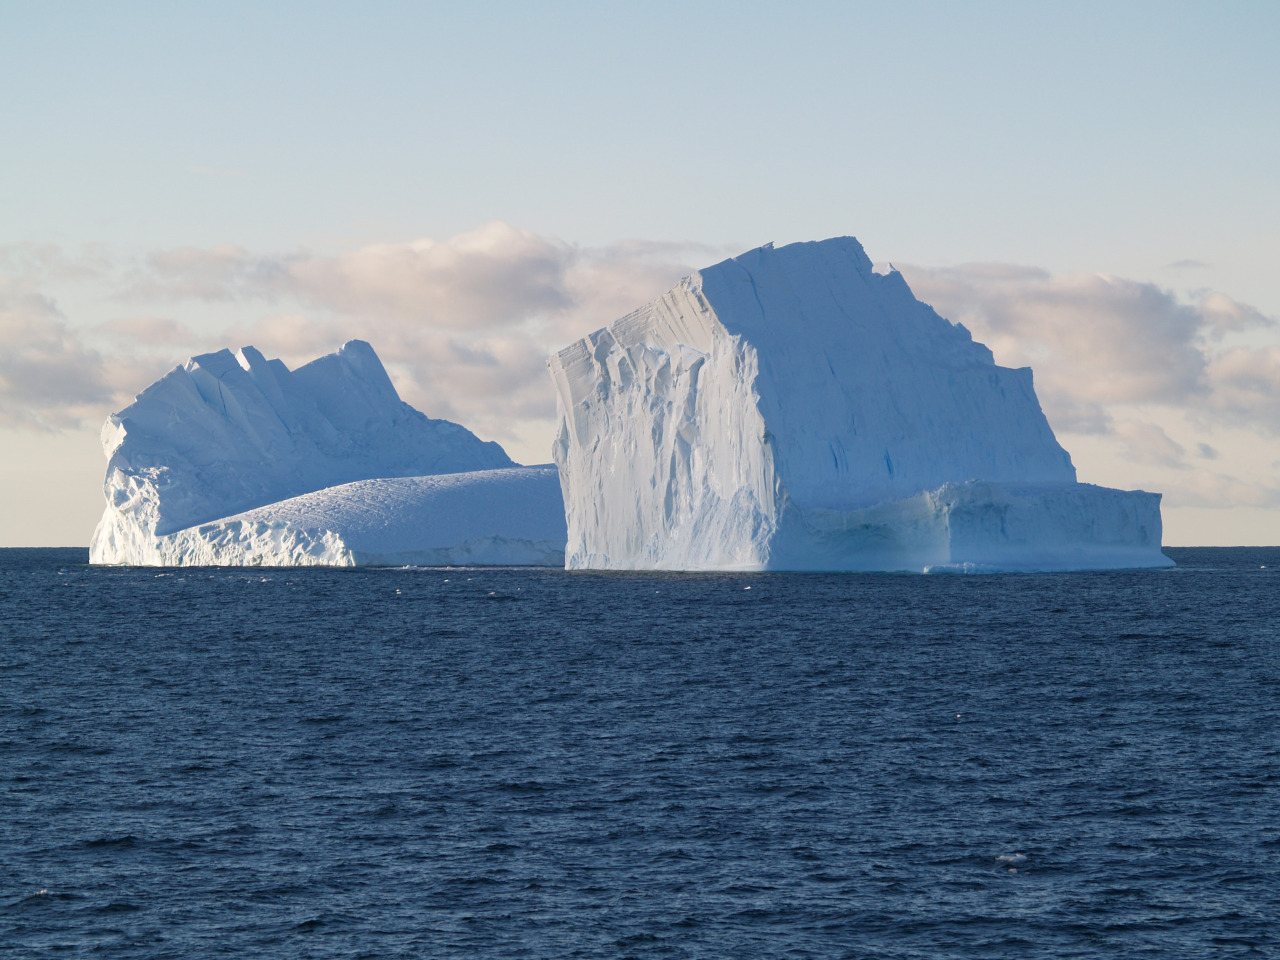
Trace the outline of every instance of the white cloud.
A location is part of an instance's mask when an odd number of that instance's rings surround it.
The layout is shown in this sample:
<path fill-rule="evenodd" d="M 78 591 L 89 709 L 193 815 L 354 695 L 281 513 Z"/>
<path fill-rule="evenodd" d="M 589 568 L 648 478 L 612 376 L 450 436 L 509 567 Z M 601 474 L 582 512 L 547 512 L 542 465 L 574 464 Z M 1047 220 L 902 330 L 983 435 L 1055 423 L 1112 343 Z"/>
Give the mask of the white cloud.
<path fill-rule="evenodd" d="M 1214 291 L 1201 291 L 1196 294 L 1196 305 L 1204 323 L 1214 340 L 1220 340 L 1225 334 L 1260 328 L 1274 328 L 1278 323 L 1251 306 L 1236 301 L 1222 293 Z"/>
<path fill-rule="evenodd" d="M 57 245 L 44 243 L 0 244 L 0 273 L 9 283 L 26 282 L 39 285 L 57 282 L 99 280 L 112 270 L 114 262 L 105 248 L 97 244 L 82 245 L 74 255 Z"/>
<path fill-rule="evenodd" d="M 642 304 L 697 267 L 729 255 L 732 251 L 699 244 L 624 241 L 600 248 L 581 248 L 496 222 L 444 241 L 422 239 L 370 245 L 335 255 L 322 256 L 303 253 L 255 255 L 236 245 L 154 251 L 132 274 L 120 295 L 129 300 L 287 301 L 337 317 L 474 331 L 480 328 L 509 328 L 536 321 L 577 328 L 585 317 L 593 330 Z"/>
<path fill-rule="evenodd" d="M 599 248 L 581 248 L 496 223 L 442 242 L 426 239 L 372 245 L 334 255 L 254 255 L 236 246 L 154 252 L 132 276 L 123 295 L 128 299 L 227 303 L 246 313 L 255 301 L 274 310 L 224 329 L 225 345 L 252 344 L 294 367 L 356 336 L 373 342 L 404 398 L 430 415 L 458 420 L 485 436 L 509 442 L 533 420 L 550 432 L 555 407 L 544 362 L 549 353 L 619 317 L 670 288 L 682 275 L 732 252 L 702 245 L 627 241 Z M 179 338 L 181 329 L 156 322 L 114 321 L 106 332 Z"/>
<path fill-rule="evenodd" d="M 287 282 L 298 299 L 349 316 L 376 316 L 442 327 L 468 328 L 510 326 L 545 313 L 562 311 L 573 305 L 563 279 L 575 252 L 568 245 L 496 223 L 442 242 L 427 239 L 370 246 L 337 256 L 299 259 L 287 266 Z"/>
<path fill-rule="evenodd" d="M 48 431 L 98 426 L 109 411 L 125 406 L 133 395 L 175 365 L 175 351 L 186 351 L 201 344 L 201 338 L 175 320 L 143 316 L 119 318 L 95 324 L 74 324 L 47 290 L 74 291 L 73 302 L 88 288 L 99 302 L 106 296 L 119 265 L 99 247 L 87 246 L 74 255 L 52 245 L 14 244 L 0 247 L 0 427 Z"/>
<path fill-rule="evenodd" d="M 945 269 L 903 268 L 904 275 L 918 296 L 951 320 L 964 323 L 995 352 L 999 361 L 1009 366 L 1032 366 L 1047 398 L 1058 394 L 1080 403 L 1180 401 L 1203 390 L 1206 360 L 1197 342 L 1204 321 L 1196 308 L 1149 284 L 1098 274 L 1052 276 L 1040 270 L 985 264 Z"/>
<path fill-rule="evenodd" d="M 1165 485 L 1163 504 L 1170 507 L 1183 507 L 1227 509 L 1235 507 L 1275 508 L 1280 506 L 1280 487 L 1273 481 L 1261 481 L 1239 478 L 1219 473 L 1199 472 L 1189 472 L 1173 482 Z"/>
<path fill-rule="evenodd" d="M 98 325 L 95 331 L 113 340 L 124 344 L 187 348 L 199 343 L 200 339 L 194 332 L 180 322 L 169 318 L 146 316 L 115 318 Z"/>
<path fill-rule="evenodd" d="M 112 391 L 104 376 L 101 355 L 85 347 L 65 323 L 54 303 L 26 281 L 0 279 L 0 425 L 55 429 L 79 425 L 87 412 L 110 399 Z"/>
<path fill-rule="evenodd" d="M 257 256 L 234 244 L 223 244 L 208 248 L 184 247 L 153 252 L 132 273 L 119 295 L 121 299 L 150 301 L 192 299 L 218 301 L 242 300 L 265 295 L 287 272 L 287 261 Z"/>
<path fill-rule="evenodd" d="M 1054 427 L 1065 432 L 1094 433 L 1115 431 L 1116 412 L 1128 406 L 1156 404 L 1269 432 L 1280 429 L 1280 370 L 1275 359 L 1278 348 L 1234 348 L 1224 351 L 1217 345 L 1226 333 L 1274 329 L 1277 323 L 1254 308 L 1209 290 L 1186 302 L 1152 284 L 1099 274 L 1055 276 L 1039 269 L 1001 264 L 977 264 L 945 269 L 905 267 L 903 273 L 917 295 L 953 321 L 962 322 L 1008 366 L 1033 366 L 1039 396 Z"/>
<path fill-rule="evenodd" d="M 1170 438 L 1163 428 L 1156 424 L 1133 420 L 1125 420 L 1115 424 L 1115 432 L 1122 443 L 1125 457 L 1135 462 L 1173 468 L 1184 468 L 1185 450 L 1182 445 Z"/>
<path fill-rule="evenodd" d="M 1234 348 L 1215 355 L 1209 364 L 1208 378 L 1212 388 L 1209 409 L 1200 413 L 1201 419 L 1210 419 L 1215 416 L 1231 424 L 1260 428 L 1274 435 L 1280 433 L 1280 345 L 1256 349 Z"/>

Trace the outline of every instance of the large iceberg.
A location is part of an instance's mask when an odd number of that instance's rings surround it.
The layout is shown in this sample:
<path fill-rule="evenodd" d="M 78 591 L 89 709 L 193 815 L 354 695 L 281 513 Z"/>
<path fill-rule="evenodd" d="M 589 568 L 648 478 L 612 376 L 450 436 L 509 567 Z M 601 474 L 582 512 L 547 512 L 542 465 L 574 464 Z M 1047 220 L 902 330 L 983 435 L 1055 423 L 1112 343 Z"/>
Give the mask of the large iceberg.
<path fill-rule="evenodd" d="M 1079 484 L 1069 456 L 1057 442 L 1033 391 L 1031 370 L 999 367 L 988 349 L 914 297 L 900 273 L 878 274 L 855 238 L 756 249 L 694 274 L 655 301 L 550 357 L 561 423 L 554 447 L 568 517 L 567 568 L 771 570 L 1043 570 L 1163 566 L 1159 495 Z"/>
<path fill-rule="evenodd" d="M 560 563 L 564 552 L 564 514 L 554 467 L 518 468 L 497 443 L 482 441 L 457 423 L 428 418 L 401 400 L 370 344 L 353 339 L 335 352 L 292 371 L 251 347 L 196 356 L 143 391 L 129 407 L 109 417 L 102 432 L 108 467 L 105 483 L 106 509 L 90 543 L 92 563 L 147 564 Z"/>

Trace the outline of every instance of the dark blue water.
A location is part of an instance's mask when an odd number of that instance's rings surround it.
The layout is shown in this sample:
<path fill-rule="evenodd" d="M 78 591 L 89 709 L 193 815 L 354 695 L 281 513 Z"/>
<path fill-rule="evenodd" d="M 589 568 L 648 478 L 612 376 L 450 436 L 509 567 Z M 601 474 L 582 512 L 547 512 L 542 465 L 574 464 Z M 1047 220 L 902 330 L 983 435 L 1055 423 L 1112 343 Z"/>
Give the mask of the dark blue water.
<path fill-rule="evenodd" d="M 88 568 L 83 551 L 0 551 L 0 956 L 253 957 L 1277 957 L 1280 941 L 1280 550 L 1169 550 L 1181 566 L 1169 571 L 1023 576 L 574 575 L 532 570 L 149 570 Z"/>

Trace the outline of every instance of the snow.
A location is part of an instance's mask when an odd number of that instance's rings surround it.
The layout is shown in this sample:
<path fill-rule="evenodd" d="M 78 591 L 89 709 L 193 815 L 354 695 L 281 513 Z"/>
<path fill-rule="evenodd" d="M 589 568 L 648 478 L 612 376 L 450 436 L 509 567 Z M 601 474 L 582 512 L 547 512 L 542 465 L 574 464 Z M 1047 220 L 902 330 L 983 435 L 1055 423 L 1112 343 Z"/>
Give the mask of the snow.
<path fill-rule="evenodd" d="M 144 562 L 158 565 L 377 566 L 528 565 L 563 566 L 566 531 L 558 475 L 554 464 L 419 477 L 371 479 L 330 487 L 154 539 Z"/>
<path fill-rule="evenodd" d="M 1170 565 L 1160 552 L 1159 495 L 1078 484 L 1069 456 L 1059 445 L 1035 398 L 1031 370 L 998 367 L 988 349 L 915 298 L 899 273 L 878 274 L 853 237 L 762 248 L 696 273 L 654 302 L 555 354 L 549 361 L 561 422 L 554 448 L 568 517 L 568 568 L 799 570 L 1073 569 Z"/>
<path fill-rule="evenodd" d="M 326 557 L 325 563 L 372 562 L 369 557 L 457 548 L 460 556 L 489 542 L 487 557 L 500 558 L 500 542 L 509 541 L 515 557 L 544 556 L 564 515 L 557 495 L 554 509 L 545 496 L 548 469 L 518 472 L 497 482 L 486 473 L 516 467 L 497 443 L 483 442 L 457 423 L 429 418 L 402 402 L 371 345 L 354 339 L 335 352 L 291 372 L 280 360 L 268 360 L 251 347 L 196 356 L 143 391 L 130 406 L 108 418 L 102 433 L 108 466 L 104 489 L 107 505 L 90 546 L 90 562 L 141 564 L 291 562 L 290 557 Z M 515 520 L 507 506 L 525 497 L 529 509 L 541 511 L 539 524 L 502 528 L 500 519 Z M 361 520 L 360 492 L 366 495 L 367 522 L 382 516 L 387 535 L 379 540 Z M 380 482 L 297 502 L 290 498 L 371 479 Z M 431 504 L 456 513 L 452 527 L 428 516 Z M 400 496 L 408 511 L 399 520 L 385 511 Z M 438 475 L 466 473 L 472 480 L 445 483 Z M 391 484 L 388 478 L 421 478 L 417 484 Z"/>

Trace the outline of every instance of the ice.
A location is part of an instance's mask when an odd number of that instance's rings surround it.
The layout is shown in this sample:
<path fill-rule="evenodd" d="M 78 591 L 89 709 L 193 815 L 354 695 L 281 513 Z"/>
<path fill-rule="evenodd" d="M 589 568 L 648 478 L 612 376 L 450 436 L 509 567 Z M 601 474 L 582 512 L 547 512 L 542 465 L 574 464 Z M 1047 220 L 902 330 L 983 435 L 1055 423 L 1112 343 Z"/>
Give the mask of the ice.
<path fill-rule="evenodd" d="M 330 487 L 156 538 L 143 562 L 170 565 L 360 566 L 538 565 L 563 566 L 566 531 L 558 475 L 554 464 L 418 477 L 371 479 Z"/>
<path fill-rule="evenodd" d="M 659 299 L 559 352 L 549 360 L 561 423 L 554 448 L 568 516 L 568 568 L 783 570 L 1021 570 L 1162 566 L 1159 495 L 1078 484 L 1070 458 L 1056 440 L 1034 394 L 1031 370 L 997 367 L 989 350 L 915 298 L 897 270 L 878 275 L 856 239 L 842 238 L 755 250 L 694 274 Z"/>
<path fill-rule="evenodd" d="M 104 490 L 107 504 L 90 546 L 90 562 L 128 564 L 374 562 L 390 556 L 471 557 L 473 562 L 545 562 L 563 548 L 563 511 L 552 467 L 518 470 L 497 443 L 483 442 L 459 424 L 428 418 L 401 400 L 371 345 L 355 339 L 295 371 L 249 347 L 196 356 L 143 391 L 129 407 L 109 417 L 102 433 L 108 466 Z"/>

